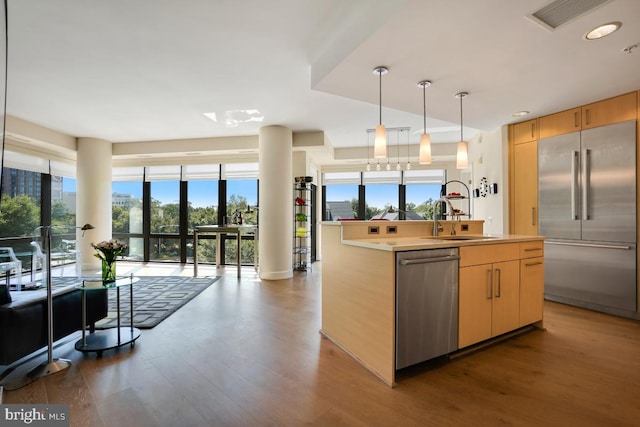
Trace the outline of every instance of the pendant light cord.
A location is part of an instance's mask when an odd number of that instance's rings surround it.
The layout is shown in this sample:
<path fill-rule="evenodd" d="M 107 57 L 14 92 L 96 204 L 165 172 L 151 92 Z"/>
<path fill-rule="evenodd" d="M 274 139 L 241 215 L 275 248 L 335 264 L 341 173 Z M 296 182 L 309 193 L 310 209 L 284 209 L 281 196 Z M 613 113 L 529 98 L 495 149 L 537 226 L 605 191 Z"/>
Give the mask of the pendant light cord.
<path fill-rule="evenodd" d="M 463 134 L 463 113 L 462 100 L 464 96 L 464 95 L 461 94 L 460 99 L 460 115 L 461 131 L 460 129 L 461 137 L 460 141 L 464 141 Z"/>
<path fill-rule="evenodd" d="M 382 76 L 383 72 L 381 68 L 378 72 L 379 76 L 379 123 L 381 126 L 382 122 Z"/>
<path fill-rule="evenodd" d="M 427 133 L 426 122 L 426 84 L 423 84 L 423 113 L 424 111 L 423 117 L 423 121 L 424 127 L 423 134 L 425 134 Z"/>

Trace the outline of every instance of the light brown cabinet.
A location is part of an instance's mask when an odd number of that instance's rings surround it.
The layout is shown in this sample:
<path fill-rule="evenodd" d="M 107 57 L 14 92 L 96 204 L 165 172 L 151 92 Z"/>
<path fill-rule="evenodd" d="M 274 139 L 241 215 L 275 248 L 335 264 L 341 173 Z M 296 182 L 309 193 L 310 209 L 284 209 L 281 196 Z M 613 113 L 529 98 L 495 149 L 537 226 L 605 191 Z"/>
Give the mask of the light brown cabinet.
<path fill-rule="evenodd" d="M 539 118 L 539 138 L 544 138 L 582 130 L 636 119 L 637 115 L 637 92 L 630 93 L 600 101 L 580 107 L 545 116 Z"/>
<path fill-rule="evenodd" d="M 543 241 L 520 243 L 520 279 L 519 326 L 523 326 L 541 321 L 543 317 L 544 287 L 544 262 Z"/>
<path fill-rule="evenodd" d="M 519 143 L 526 142 L 538 139 L 537 134 L 537 119 L 527 121 L 523 122 L 512 125 L 512 138 L 514 143 Z"/>
<path fill-rule="evenodd" d="M 513 145 L 513 200 L 512 204 L 513 214 L 513 221 L 511 233 L 519 235 L 538 235 L 538 164 L 537 141 L 531 141 L 524 143 Z"/>
<path fill-rule="evenodd" d="M 590 104 L 582 107 L 582 129 L 587 129 L 629 120 L 633 120 L 637 118 L 637 92 L 630 93 Z"/>
<path fill-rule="evenodd" d="M 519 244 L 497 244 L 472 247 L 460 247 L 459 293 L 459 330 L 458 339 L 459 349 L 518 328 L 519 324 L 519 291 L 520 287 L 519 266 Z"/>
<path fill-rule="evenodd" d="M 582 116 L 581 107 L 545 116 L 539 118 L 539 138 L 545 138 L 581 130 L 581 118 Z"/>

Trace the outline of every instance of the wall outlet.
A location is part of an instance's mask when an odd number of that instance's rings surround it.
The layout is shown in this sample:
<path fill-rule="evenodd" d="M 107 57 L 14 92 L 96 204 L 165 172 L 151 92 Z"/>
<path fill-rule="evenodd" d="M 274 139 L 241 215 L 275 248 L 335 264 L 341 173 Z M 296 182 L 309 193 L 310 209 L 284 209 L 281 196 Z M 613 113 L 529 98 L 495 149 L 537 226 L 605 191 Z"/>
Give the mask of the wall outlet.
<path fill-rule="evenodd" d="M 376 226 L 369 226 L 368 229 L 368 234 L 379 234 L 380 228 Z"/>
<path fill-rule="evenodd" d="M 397 227 L 395 226 L 387 226 L 386 230 L 387 234 L 396 234 L 397 232 Z"/>

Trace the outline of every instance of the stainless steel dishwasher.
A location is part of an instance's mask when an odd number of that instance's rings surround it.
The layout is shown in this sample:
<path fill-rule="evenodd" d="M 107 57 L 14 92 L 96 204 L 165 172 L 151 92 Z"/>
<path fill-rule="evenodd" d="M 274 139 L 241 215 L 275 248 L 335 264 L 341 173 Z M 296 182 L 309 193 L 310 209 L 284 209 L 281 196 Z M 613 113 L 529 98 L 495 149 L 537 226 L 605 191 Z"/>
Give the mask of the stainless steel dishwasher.
<path fill-rule="evenodd" d="M 396 257 L 396 370 L 450 353 L 458 349 L 458 277 L 459 257 L 457 248 L 397 252 Z"/>

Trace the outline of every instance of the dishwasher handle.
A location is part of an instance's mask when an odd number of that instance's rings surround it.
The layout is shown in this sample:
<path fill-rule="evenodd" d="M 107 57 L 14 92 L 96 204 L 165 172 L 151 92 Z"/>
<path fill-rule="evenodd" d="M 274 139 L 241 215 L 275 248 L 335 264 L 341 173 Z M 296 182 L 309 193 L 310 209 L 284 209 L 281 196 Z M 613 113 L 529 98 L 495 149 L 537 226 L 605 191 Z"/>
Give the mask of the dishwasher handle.
<path fill-rule="evenodd" d="M 399 261 L 400 265 L 407 266 L 405 265 L 423 264 L 428 263 L 448 261 L 452 261 L 459 260 L 461 256 L 455 255 L 449 255 L 447 256 L 431 257 L 412 259 L 404 259 Z"/>

